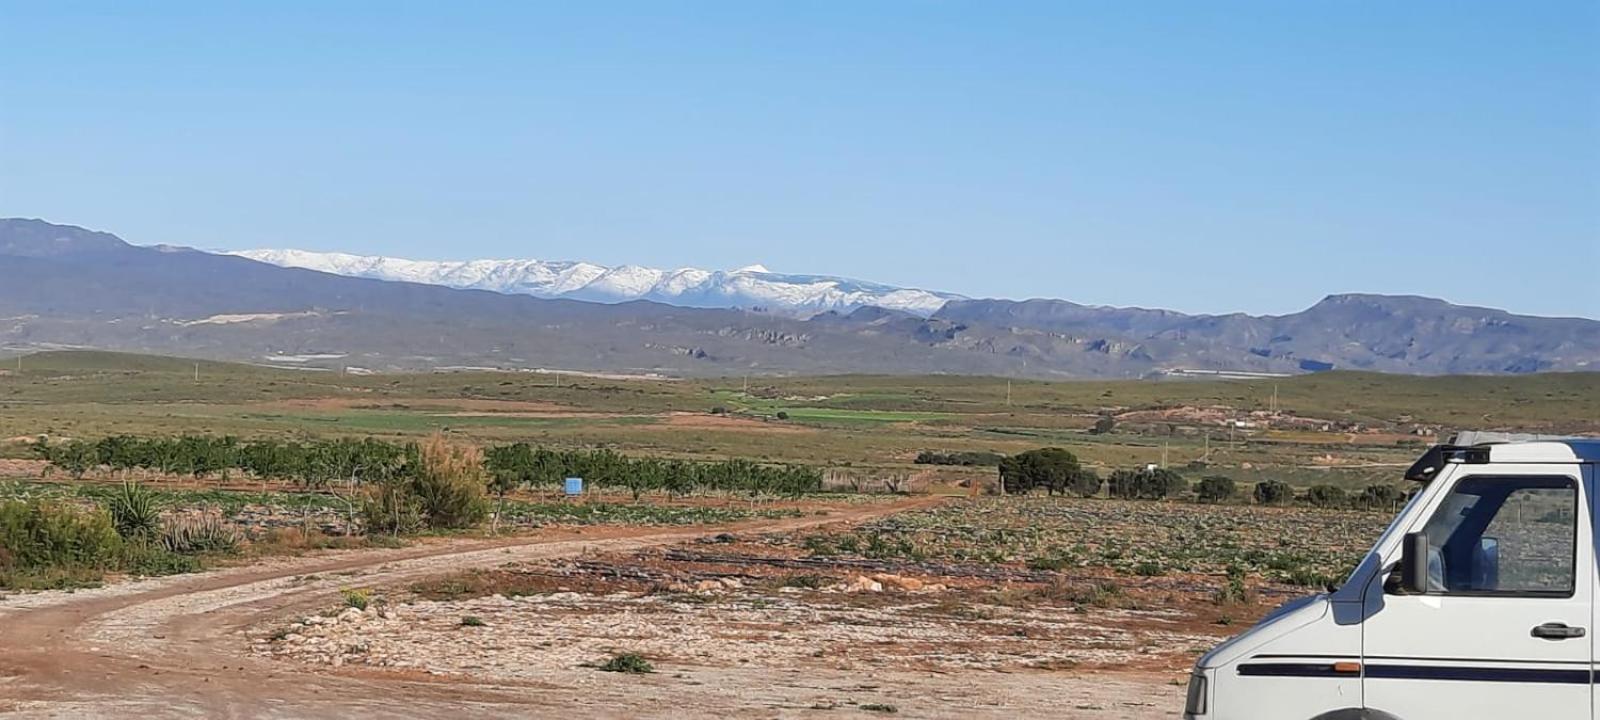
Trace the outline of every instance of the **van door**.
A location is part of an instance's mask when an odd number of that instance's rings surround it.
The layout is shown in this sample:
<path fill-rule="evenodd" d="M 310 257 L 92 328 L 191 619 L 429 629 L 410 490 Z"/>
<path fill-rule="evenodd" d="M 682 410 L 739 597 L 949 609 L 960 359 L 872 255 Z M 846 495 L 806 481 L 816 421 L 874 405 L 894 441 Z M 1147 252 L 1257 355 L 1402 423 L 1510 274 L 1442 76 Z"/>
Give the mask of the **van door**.
<path fill-rule="evenodd" d="M 1428 538 L 1429 591 L 1421 595 L 1403 595 L 1395 587 L 1368 591 L 1363 624 L 1362 686 L 1365 706 L 1403 719 L 1536 717 L 1542 720 L 1591 720 L 1592 604 L 1595 582 L 1589 494 L 1580 465 L 1459 465 L 1451 476 L 1435 481 L 1449 484 L 1406 532 L 1423 532 Z M 1398 551 L 1385 565 L 1398 563 Z"/>

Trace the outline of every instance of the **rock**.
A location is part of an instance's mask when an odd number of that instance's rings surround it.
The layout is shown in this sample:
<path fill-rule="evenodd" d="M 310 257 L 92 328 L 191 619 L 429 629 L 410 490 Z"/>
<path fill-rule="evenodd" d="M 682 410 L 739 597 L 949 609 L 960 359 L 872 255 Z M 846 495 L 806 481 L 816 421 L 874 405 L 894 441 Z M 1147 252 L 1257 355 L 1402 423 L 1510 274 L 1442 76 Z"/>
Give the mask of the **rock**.
<path fill-rule="evenodd" d="M 307 638 L 303 635 L 296 633 L 288 633 L 283 639 L 285 643 L 292 644 L 300 644 L 305 642 Z"/>
<path fill-rule="evenodd" d="M 874 580 L 866 576 L 857 576 L 854 580 L 847 584 L 844 589 L 848 592 L 883 592 L 883 585 L 879 582 Z"/>
<path fill-rule="evenodd" d="M 743 586 L 742 582 L 738 578 L 726 577 L 719 580 L 722 586 L 728 589 L 738 589 Z"/>
<path fill-rule="evenodd" d="M 714 592 L 724 589 L 724 585 L 720 582 L 716 580 L 703 580 L 695 583 L 695 592 Z"/>
<path fill-rule="evenodd" d="M 922 589 L 925 584 L 920 580 L 913 578 L 890 574 L 879 574 L 871 576 L 871 579 L 882 584 L 883 586 L 897 589 L 905 591 L 916 591 Z"/>
<path fill-rule="evenodd" d="M 340 623 L 348 623 L 359 622 L 365 619 L 362 610 L 355 608 L 348 608 L 336 616 L 335 620 Z"/>
<path fill-rule="evenodd" d="M 331 665 L 334 667 L 341 667 L 344 663 L 344 658 L 342 654 L 334 654 L 331 659 Z"/>

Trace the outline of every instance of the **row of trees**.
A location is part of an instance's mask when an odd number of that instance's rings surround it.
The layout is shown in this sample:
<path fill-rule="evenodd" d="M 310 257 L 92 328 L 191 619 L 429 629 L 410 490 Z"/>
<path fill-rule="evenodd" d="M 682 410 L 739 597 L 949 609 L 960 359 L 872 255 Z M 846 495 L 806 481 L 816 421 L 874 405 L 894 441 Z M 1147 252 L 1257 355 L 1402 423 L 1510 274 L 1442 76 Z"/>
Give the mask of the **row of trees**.
<path fill-rule="evenodd" d="M 1029 451 L 1004 458 L 999 465 L 1000 486 L 1005 494 L 1025 494 L 1042 489 L 1049 495 L 1099 496 L 1102 489 L 1112 498 L 1156 500 L 1183 497 L 1191 490 L 1189 482 L 1178 472 L 1165 468 L 1120 469 L 1103 480 L 1093 468 L 1084 467 L 1074 454 L 1064 449 L 1052 447 Z M 1290 485 L 1281 481 L 1267 480 L 1255 484 L 1250 496 L 1259 505 L 1282 505 L 1297 503 L 1326 508 L 1390 509 L 1404 499 L 1402 491 L 1393 485 L 1373 484 L 1353 495 L 1333 485 L 1316 485 L 1298 496 Z M 1241 497 L 1235 481 L 1227 476 L 1212 475 L 1201 478 L 1192 488 L 1195 500 L 1208 503 L 1228 502 Z"/>
<path fill-rule="evenodd" d="M 486 491 L 497 497 L 502 510 L 506 496 L 518 488 L 558 488 L 566 477 L 582 477 L 591 489 L 627 489 L 636 499 L 649 491 L 681 496 L 708 492 L 745 494 L 754 500 L 762 496 L 796 496 L 822 490 L 822 472 L 809 467 L 764 465 L 747 461 L 703 462 L 628 457 L 608 450 L 554 450 L 521 443 L 481 449 L 435 436 L 424 442 L 397 444 L 369 438 L 308 441 L 241 441 L 237 438 L 192 435 L 172 438 L 109 437 L 99 440 L 35 445 L 37 452 L 54 467 L 79 479 L 92 470 L 106 469 L 127 479 L 133 471 L 226 480 L 236 475 L 332 494 L 344 501 L 352 518 L 360 508 L 369 528 L 399 533 L 422 527 L 465 527 L 481 520 L 486 511 L 481 502 Z"/>

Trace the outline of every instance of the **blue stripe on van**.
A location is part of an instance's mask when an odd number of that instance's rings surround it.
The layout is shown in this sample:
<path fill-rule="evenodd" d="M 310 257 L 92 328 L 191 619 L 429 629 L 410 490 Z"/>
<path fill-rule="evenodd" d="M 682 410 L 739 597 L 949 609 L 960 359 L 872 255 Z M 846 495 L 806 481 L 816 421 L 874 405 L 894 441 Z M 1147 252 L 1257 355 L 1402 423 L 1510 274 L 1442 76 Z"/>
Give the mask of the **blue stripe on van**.
<path fill-rule="evenodd" d="M 1407 665 L 1377 663 L 1364 665 L 1363 672 L 1366 678 L 1385 679 L 1566 684 L 1590 684 L 1595 676 L 1587 669 L 1554 669 L 1471 666 Z M 1249 663 L 1239 666 L 1238 674 L 1242 676 L 1269 677 L 1357 677 L 1356 673 L 1339 672 L 1329 663 L 1281 663 Z"/>

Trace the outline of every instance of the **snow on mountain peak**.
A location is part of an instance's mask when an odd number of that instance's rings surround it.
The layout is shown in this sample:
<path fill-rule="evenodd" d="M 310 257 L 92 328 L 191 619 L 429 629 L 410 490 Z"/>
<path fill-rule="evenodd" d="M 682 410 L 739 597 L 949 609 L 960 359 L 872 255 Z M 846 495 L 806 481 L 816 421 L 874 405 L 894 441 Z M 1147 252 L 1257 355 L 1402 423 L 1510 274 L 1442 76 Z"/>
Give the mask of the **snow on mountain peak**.
<path fill-rule="evenodd" d="M 620 302 L 642 299 L 682 306 L 762 308 L 798 313 L 847 312 L 863 306 L 874 306 L 928 316 L 957 295 L 883 285 L 839 277 L 777 274 L 759 263 L 729 271 L 711 271 L 693 268 L 663 270 L 633 265 L 609 267 L 584 262 L 523 260 L 426 261 L 285 249 L 238 250 L 231 254 L 279 266 L 302 268 L 340 275 L 557 298 L 566 298 L 602 302 Z"/>

